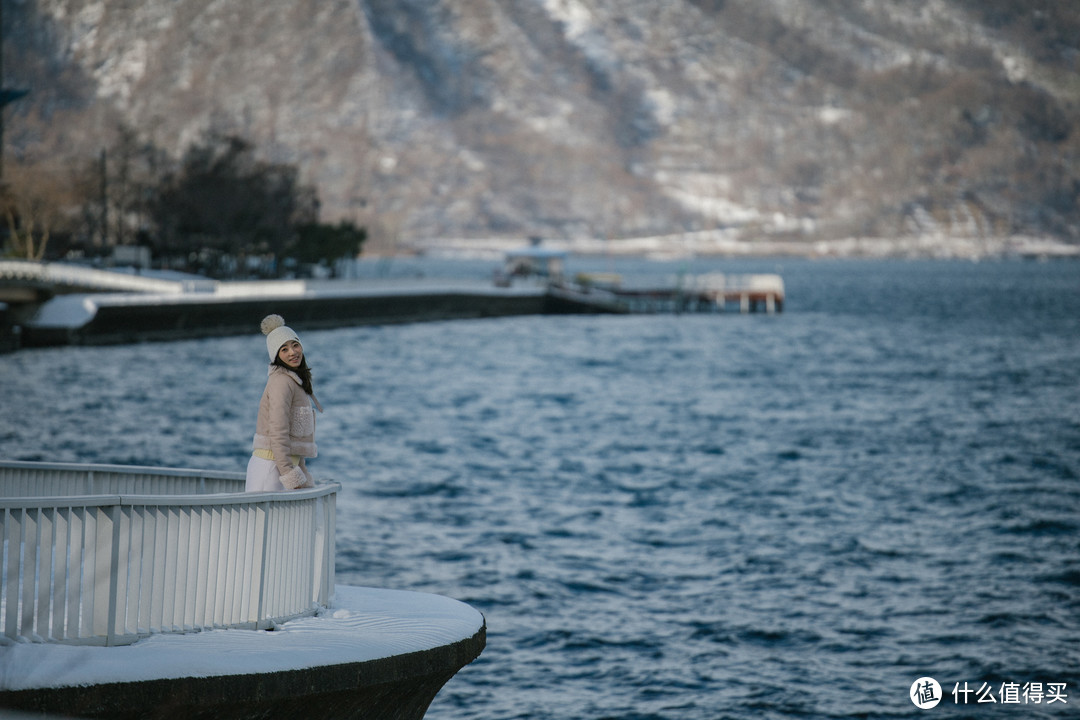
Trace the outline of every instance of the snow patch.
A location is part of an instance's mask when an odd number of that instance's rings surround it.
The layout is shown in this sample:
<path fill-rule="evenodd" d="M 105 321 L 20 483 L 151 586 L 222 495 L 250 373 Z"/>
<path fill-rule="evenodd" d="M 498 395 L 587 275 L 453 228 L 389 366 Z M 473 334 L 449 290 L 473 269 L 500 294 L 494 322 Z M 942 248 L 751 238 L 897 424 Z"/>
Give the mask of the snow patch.
<path fill-rule="evenodd" d="M 646 91 L 645 96 L 655 119 L 662 125 L 666 126 L 670 126 L 675 119 L 676 102 L 672 94 L 664 88 L 654 88 Z"/>
<path fill-rule="evenodd" d="M 832 107 L 821 107 L 818 112 L 818 119 L 823 123 L 827 125 L 834 125 L 850 118 L 853 114 L 850 110 Z"/>
<path fill-rule="evenodd" d="M 96 75 L 99 83 L 98 88 L 98 97 L 118 97 L 125 101 L 129 100 L 132 94 L 132 88 L 145 74 L 149 55 L 148 46 L 145 40 L 137 39 L 122 54 L 108 59 L 103 63 Z"/>
<path fill-rule="evenodd" d="M 95 316 L 97 312 L 97 306 L 89 295 L 62 295 L 51 299 L 42 305 L 32 319 L 32 325 L 40 327 L 63 328 L 74 328 L 81 327 L 90 322 Z"/>
<path fill-rule="evenodd" d="M 580 0 L 544 0 L 544 8 L 552 18 L 564 25 L 565 29 L 565 34 L 568 39 L 575 40 L 581 37 L 590 31 L 591 27 L 592 14 Z"/>
<path fill-rule="evenodd" d="M 1019 83 L 1025 80 L 1027 75 L 1024 64 L 1020 58 L 1006 55 L 1001 58 L 1001 62 L 1006 75 L 1010 82 L 1015 83 Z"/>
<path fill-rule="evenodd" d="M 82 686 L 109 683 L 276 672 L 373 660 L 445 646 L 474 636 L 484 625 L 484 617 L 474 608 L 452 599 L 432 594 L 338 585 L 332 606 L 319 615 L 290 621 L 270 631 L 225 629 L 188 634 L 157 634 L 128 646 L 98 647 L 26 642 L 6 647 L 0 655 L 0 690 Z"/>

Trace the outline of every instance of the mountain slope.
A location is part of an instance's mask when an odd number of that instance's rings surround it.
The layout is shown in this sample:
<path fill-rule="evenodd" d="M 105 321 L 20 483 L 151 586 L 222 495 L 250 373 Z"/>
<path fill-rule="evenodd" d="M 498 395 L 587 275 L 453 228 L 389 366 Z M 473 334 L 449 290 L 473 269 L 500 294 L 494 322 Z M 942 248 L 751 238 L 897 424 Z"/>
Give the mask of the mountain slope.
<path fill-rule="evenodd" d="M 208 128 L 244 134 L 271 160 L 294 163 L 318 189 L 327 219 L 346 217 L 367 224 L 384 243 L 467 237 L 616 238 L 702 232 L 729 244 L 769 239 L 798 243 L 855 237 L 974 238 L 976 244 L 1019 233 L 1080 241 L 1080 78 L 1080 6 L 1073 3 L 941 0 L 920 3 L 850 0 L 332 0 L 309 5 L 276 0 L 25 0 L 4 11 L 6 84 L 32 87 L 34 93 L 7 110 L 7 152 L 19 158 L 93 156 L 123 121 L 175 156 Z"/>

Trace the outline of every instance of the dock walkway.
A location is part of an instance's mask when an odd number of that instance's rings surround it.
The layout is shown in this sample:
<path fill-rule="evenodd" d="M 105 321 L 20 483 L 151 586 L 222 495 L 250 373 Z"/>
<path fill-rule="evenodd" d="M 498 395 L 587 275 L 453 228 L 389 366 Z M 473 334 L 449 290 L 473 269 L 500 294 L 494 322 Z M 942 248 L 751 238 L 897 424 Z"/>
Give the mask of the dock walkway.
<path fill-rule="evenodd" d="M 708 275 L 684 277 L 666 288 L 631 288 L 553 278 L 545 282 L 485 283 L 481 281 L 427 279 L 344 281 L 315 281 L 297 280 L 236 282 L 159 278 L 71 267 L 63 264 L 0 261 L 0 306 L 6 297 L 10 305 L 0 315 L 0 349 L 70 345 L 99 345 L 250 333 L 265 314 L 282 314 L 300 326 L 319 328 L 545 314 L 752 312 L 781 312 L 784 302 L 784 283 L 778 275 Z"/>

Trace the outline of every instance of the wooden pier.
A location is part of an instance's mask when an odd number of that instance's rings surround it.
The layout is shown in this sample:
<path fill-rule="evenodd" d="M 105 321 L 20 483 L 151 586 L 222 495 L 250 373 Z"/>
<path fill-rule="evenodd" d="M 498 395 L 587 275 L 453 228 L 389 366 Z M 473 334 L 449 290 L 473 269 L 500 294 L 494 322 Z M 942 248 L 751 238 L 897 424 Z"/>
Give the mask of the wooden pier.
<path fill-rule="evenodd" d="M 783 278 L 775 274 L 728 274 L 714 273 L 695 275 L 683 274 L 676 277 L 666 286 L 658 288 L 625 287 L 621 275 L 614 273 L 578 273 L 569 281 L 564 276 L 567 252 L 544 247 L 537 242 L 532 245 L 506 252 L 502 269 L 496 275 L 496 284 L 501 287 L 511 287 L 517 279 L 540 281 L 546 283 L 550 295 L 595 308 L 599 311 L 621 313 L 708 313 L 734 311 L 745 313 L 763 311 L 771 314 L 782 312 L 785 293 Z"/>
<path fill-rule="evenodd" d="M 679 277 L 670 287 L 656 288 L 623 288 L 619 276 L 582 274 L 576 277 L 573 284 L 553 283 L 551 291 L 584 302 L 591 302 L 610 311 L 638 314 L 649 313 L 666 313 L 765 312 L 770 314 L 782 312 L 784 301 L 784 285 L 781 276 L 770 274 L 733 275 L 714 274 Z"/>

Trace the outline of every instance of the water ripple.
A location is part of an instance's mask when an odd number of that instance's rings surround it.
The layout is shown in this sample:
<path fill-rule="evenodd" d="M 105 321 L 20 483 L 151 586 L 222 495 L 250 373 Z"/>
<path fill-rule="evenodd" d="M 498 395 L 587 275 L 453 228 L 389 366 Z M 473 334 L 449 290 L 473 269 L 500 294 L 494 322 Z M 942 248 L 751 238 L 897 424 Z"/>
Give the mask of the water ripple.
<path fill-rule="evenodd" d="M 439 593 L 469 602 L 485 613 L 489 630 L 487 651 L 440 692 L 430 718 L 881 718 L 914 716 L 907 689 L 915 678 L 930 674 L 943 683 L 1067 682 L 1072 703 L 1080 700 L 1080 322 L 1075 264 L 791 263 L 783 268 L 791 299 L 783 316 L 534 317 L 301 332 L 327 413 L 319 418 L 320 455 L 311 469 L 343 482 L 338 521 L 338 581 Z M 119 462 L 243 470 L 262 379 L 261 337 L 35 351 L 11 355 L 0 367 L 0 393 L 17 403 L 0 420 L 4 456 L 20 459 Z M 1001 716 L 1057 717 L 1045 704 Z M 1040 302 L 1014 303 L 1002 287 L 1021 287 Z M 955 707 L 939 708 L 948 717 L 977 716 Z M 212 359 L 195 373 L 190 358 Z"/>

